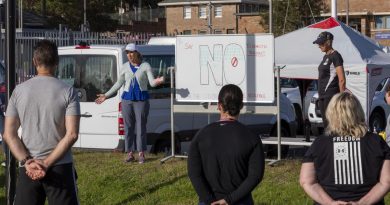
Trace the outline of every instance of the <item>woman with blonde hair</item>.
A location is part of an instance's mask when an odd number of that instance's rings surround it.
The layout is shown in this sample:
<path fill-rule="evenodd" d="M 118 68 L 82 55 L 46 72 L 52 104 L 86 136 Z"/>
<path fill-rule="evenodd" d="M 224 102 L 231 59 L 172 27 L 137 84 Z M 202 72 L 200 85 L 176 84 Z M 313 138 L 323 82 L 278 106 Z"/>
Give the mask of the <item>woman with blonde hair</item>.
<path fill-rule="evenodd" d="M 304 190 L 315 202 L 315 204 L 384 204 L 384 197 L 390 188 L 390 148 L 381 137 L 368 131 L 363 110 L 357 98 L 348 92 L 343 92 L 335 95 L 330 102 L 326 112 L 326 116 L 329 120 L 329 124 L 326 130 L 326 136 L 317 137 L 307 152 L 304 157 L 300 175 L 300 183 Z"/>

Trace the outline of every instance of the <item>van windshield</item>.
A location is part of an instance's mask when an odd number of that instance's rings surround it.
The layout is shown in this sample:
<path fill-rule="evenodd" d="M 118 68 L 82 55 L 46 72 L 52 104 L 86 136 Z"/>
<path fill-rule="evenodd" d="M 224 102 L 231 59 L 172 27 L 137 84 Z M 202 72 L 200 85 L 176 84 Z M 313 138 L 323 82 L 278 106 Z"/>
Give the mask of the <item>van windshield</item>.
<path fill-rule="evenodd" d="M 164 80 L 165 79 L 163 84 L 156 87 L 155 88 L 149 87 L 149 93 L 152 99 L 170 98 L 170 74 L 168 69 L 169 67 L 173 67 L 175 64 L 175 60 L 174 55 L 143 55 L 143 60 L 144 62 L 148 62 L 152 68 L 152 70 L 154 77 L 157 77 L 164 76 Z"/>
<path fill-rule="evenodd" d="M 96 99 L 96 95 L 98 94 L 107 92 L 113 85 L 117 79 L 117 62 L 115 55 L 61 55 L 59 59 L 59 64 L 56 73 L 57 78 L 74 87 L 78 89 L 80 100 L 80 102 L 92 102 Z"/>

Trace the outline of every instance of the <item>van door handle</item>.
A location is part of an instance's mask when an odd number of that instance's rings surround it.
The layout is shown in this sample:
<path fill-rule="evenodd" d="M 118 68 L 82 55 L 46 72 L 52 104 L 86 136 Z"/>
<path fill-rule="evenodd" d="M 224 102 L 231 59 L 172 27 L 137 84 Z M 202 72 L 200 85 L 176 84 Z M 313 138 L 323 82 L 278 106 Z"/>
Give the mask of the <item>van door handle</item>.
<path fill-rule="evenodd" d="M 89 113 L 87 112 L 83 114 L 81 114 L 81 117 L 87 117 L 88 118 L 93 116 Z"/>

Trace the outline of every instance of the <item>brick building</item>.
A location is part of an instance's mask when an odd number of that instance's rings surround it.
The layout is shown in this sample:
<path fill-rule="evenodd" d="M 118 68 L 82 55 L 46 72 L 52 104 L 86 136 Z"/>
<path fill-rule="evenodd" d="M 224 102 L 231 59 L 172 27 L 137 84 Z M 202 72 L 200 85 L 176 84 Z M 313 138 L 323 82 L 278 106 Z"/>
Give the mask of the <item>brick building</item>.
<path fill-rule="evenodd" d="M 347 10 L 349 10 L 348 21 L 349 26 L 350 26 L 361 32 L 362 34 L 366 35 L 379 42 L 380 44 L 390 46 L 390 0 L 337 0 L 337 12 L 339 20 L 340 20 L 346 23 L 346 16 Z M 327 17 L 331 15 L 331 10 L 330 8 L 331 0 L 324 0 L 326 7 L 320 16 Z"/>
<path fill-rule="evenodd" d="M 168 35 L 185 34 L 206 34 L 210 33 L 225 34 L 242 33 L 247 34 L 260 33 L 265 32 L 265 30 L 260 23 L 264 19 L 259 15 L 261 10 L 268 11 L 268 0 L 214 0 L 210 1 L 172 0 L 165 0 L 157 4 L 161 7 L 165 7 L 166 11 L 166 32 Z"/>

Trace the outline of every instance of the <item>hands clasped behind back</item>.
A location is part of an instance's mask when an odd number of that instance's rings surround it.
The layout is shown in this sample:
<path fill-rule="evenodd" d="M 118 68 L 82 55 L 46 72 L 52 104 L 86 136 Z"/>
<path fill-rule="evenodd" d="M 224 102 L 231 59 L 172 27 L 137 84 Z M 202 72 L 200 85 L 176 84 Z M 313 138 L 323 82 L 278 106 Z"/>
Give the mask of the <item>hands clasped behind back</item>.
<path fill-rule="evenodd" d="M 31 159 L 27 161 L 25 165 L 26 173 L 32 180 L 39 180 L 45 177 L 48 167 L 43 160 L 33 159 Z"/>

